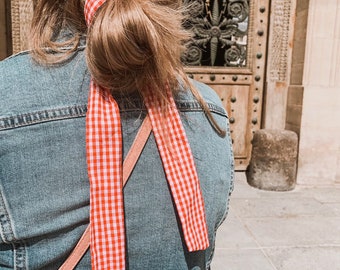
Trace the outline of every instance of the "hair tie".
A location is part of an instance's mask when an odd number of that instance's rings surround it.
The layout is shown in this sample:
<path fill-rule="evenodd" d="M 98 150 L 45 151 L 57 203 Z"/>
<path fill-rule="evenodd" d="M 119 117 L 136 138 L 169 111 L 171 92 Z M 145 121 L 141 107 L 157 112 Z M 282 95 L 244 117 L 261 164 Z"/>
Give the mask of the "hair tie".
<path fill-rule="evenodd" d="M 105 0 L 86 0 L 84 7 L 84 13 L 86 22 L 88 26 L 90 25 L 93 17 L 96 12 L 101 6 L 103 4 L 107 1 Z"/>
<path fill-rule="evenodd" d="M 124 208 L 122 178 L 122 134 L 119 107 L 109 91 L 101 87 L 91 80 L 86 121 L 86 146 L 88 173 L 90 184 L 90 201 L 91 257 L 92 269 L 125 269 L 125 241 Z M 189 251 L 205 250 L 209 245 L 208 235 L 203 198 L 191 150 L 171 91 L 168 87 L 164 86 L 169 101 L 168 110 L 165 120 L 162 111 L 162 104 L 150 91 L 144 94 L 143 98 L 150 118 L 153 132 L 163 165 L 166 176 L 181 224 L 186 245 Z M 95 13 L 105 1 L 101 0 L 88 0 L 85 4 L 85 15 L 88 26 L 90 24 Z M 167 130 L 166 135 L 162 130 Z"/>

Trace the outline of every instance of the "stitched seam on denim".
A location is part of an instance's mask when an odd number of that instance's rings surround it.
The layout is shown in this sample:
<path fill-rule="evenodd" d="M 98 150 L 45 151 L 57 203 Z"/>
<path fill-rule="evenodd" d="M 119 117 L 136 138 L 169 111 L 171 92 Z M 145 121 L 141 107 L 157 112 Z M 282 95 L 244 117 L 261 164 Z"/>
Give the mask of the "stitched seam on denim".
<path fill-rule="evenodd" d="M 234 188 L 234 170 L 235 166 L 234 163 L 233 146 L 231 141 L 230 130 L 230 125 L 228 121 L 227 124 L 227 128 L 226 130 L 228 138 L 229 144 L 230 154 L 229 152 L 230 158 L 230 170 L 231 170 L 229 187 L 227 204 L 226 207 L 226 209 L 223 215 L 221 220 L 217 225 L 215 228 L 215 232 L 220 227 L 225 220 L 229 212 L 230 200 L 230 198 Z"/>
<path fill-rule="evenodd" d="M 230 125 L 229 120 L 227 123 L 227 134 L 229 138 L 230 149 L 231 167 L 231 180 L 229 192 L 229 198 L 234 189 L 234 185 L 235 171 L 234 154 L 233 150 L 233 146 L 231 138 Z"/>
<path fill-rule="evenodd" d="M 181 102 L 176 102 L 176 104 L 179 110 L 184 112 L 189 111 L 202 111 L 202 109 L 199 103 L 195 102 L 185 101 Z M 207 103 L 207 105 L 209 109 L 212 113 L 215 113 L 225 117 L 228 117 L 225 111 L 220 107 L 216 105 L 211 103 Z"/>
<path fill-rule="evenodd" d="M 69 119 L 83 117 L 86 115 L 87 107 L 86 105 L 81 105 L 77 106 L 71 106 L 62 108 L 47 110 L 38 111 L 30 113 L 13 116 L 0 119 L 0 131 L 5 130 L 22 127 L 35 124 L 53 121 Z"/>
<path fill-rule="evenodd" d="M 5 200 L 5 196 L 3 195 L 3 191 L 1 186 L 0 188 L 0 231 L 1 237 L 4 243 L 10 243 L 16 240 L 14 234 L 12 226 L 11 221 L 10 215 L 9 215 Z"/>
<path fill-rule="evenodd" d="M 145 111 L 145 108 L 143 104 L 140 100 L 130 100 L 127 102 L 122 102 L 118 99 L 117 99 L 121 112 L 128 112 L 135 111 L 138 109 L 144 111 Z M 202 111 L 200 104 L 194 101 L 183 101 L 179 100 L 175 102 L 177 107 L 181 112 L 196 111 Z M 223 109 L 217 105 L 207 102 L 207 105 L 209 109 L 212 113 L 215 113 L 221 115 L 225 117 L 229 117 L 228 116 L 224 109 Z"/>
<path fill-rule="evenodd" d="M 77 106 L 71 106 L 62 108 L 47 110 L 38 111 L 34 112 L 15 116 L 0 118 L 0 131 L 5 130 L 27 126 L 52 121 L 83 117 L 86 115 L 87 105 L 79 105 Z M 177 108 L 182 112 L 187 112 L 202 111 L 202 109 L 197 102 L 184 101 L 176 102 Z M 121 113 L 135 111 L 138 109 L 144 111 L 145 109 L 140 101 L 138 101 L 133 104 L 131 102 L 123 104 L 121 107 Z M 209 110 L 213 113 L 228 117 L 224 110 L 215 104 L 207 103 Z"/>
<path fill-rule="evenodd" d="M 210 269 L 210 268 L 212 261 L 212 260 L 214 256 L 215 250 L 215 246 L 217 245 L 214 245 L 211 249 L 211 253 L 206 264 L 206 269 Z M 215 236 L 215 241 L 216 239 L 216 234 Z"/>
<path fill-rule="evenodd" d="M 217 230 L 222 224 L 226 219 L 229 212 L 230 200 L 231 194 L 233 190 L 234 186 L 234 163 L 233 148 L 231 140 L 230 131 L 230 124 L 228 120 L 227 121 L 227 129 L 226 127 L 227 136 L 229 139 L 230 159 L 231 172 L 230 179 L 230 183 L 229 187 L 228 198 L 226 206 L 226 209 L 220 221 L 215 227 L 214 229 L 215 239 L 216 241 L 216 236 Z M 207 266 L 211 267 L 210 266 L 211 262 L 213 258 L 215 250 L 215 246 L 213 249 L 212 247 L 212 252 L 208 260 L 208 262 Z"/>
<path fill-rule="evenodd" d="M 14 269 L 19 270 L 24 270 L 28 269 L 26 262 L 27 262 L 26 247 L 26 246 L 23 241 L 19 243 L 13 244 L 14 252 Z"/>

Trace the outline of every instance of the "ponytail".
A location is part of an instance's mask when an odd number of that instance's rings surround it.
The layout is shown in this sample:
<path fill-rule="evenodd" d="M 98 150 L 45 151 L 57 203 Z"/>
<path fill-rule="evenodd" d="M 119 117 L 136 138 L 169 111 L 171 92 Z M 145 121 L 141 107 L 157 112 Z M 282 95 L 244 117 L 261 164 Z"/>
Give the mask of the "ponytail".
<path fill-rule="evenodd" d="M 167 1 L 123 0 L 117 1 L 107 0 L 96 13 L 91 23 L 87 38 L 87 60 L 88 66 L 95 81 L 102 86 L 117 91 L 131 92 L 137 90 L 142 93 L 147 90 L 152 90 L 154 94 L 166 102 L 164 87 L 168 84 L 171 89 L 178 89 L 178 79 L 184 76 L 183 68 L 180 60 L 180 56 L 183 50 L 183 41 L 189 37 L 188 33 L 181 28 L 182 14 L 177 8 L 176 1 Z"/>

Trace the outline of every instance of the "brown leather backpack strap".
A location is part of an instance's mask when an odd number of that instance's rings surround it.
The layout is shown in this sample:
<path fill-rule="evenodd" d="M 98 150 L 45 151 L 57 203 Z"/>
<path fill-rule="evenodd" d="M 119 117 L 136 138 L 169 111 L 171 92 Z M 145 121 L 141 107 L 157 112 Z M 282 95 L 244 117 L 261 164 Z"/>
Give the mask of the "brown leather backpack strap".
<path fill-rule="evenodd" d="M 151 132 L 152 128 L 150 120 L 148 116 L 146 116 L 143 122 L 127 155 L 123 163 L 123 185 L 124 187 L 140 155 L 146 143 Z M 72 270 L 78 263 L 86 252 L 90 245 L 90 226 L 88 226 L 74 249 L 70 255 L 64 263 L 58 270 Z"/>
<path fill-rule="evenodd" d="M 124 187 L 133 169 L 134 168 L 145 145 L 151 132 L 152 128 L 150 120 L 148 116 L 146 116 L 142 124 L 128 153 L 123 163 L 123 185 Z"/>
<path fill-rule="evenodd" d="M 89 248 L 90 240 L 90 226 L 87 226 L 87 227 L 85 231 L 74 249 L 71 254 L 64 263 L 59 269 L 60 270 L 72 270 L 76 266 L 83 256 L 88 249 Z"/>

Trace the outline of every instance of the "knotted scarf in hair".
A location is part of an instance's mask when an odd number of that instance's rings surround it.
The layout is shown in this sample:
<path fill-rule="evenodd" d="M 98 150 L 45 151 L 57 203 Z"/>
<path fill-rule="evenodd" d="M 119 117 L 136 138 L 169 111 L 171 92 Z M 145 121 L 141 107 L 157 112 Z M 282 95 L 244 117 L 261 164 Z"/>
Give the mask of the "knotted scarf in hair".
<path fill-rule="evenodd" d="M 90 91 L 86 121 L 86 146 L 89 180 L 90 178 L 90 192 L 91 260 L 93 269 L 125 269 L 125 241 L 124 208 L 122 178 L 122 134 L 119 107 L 109 91 L 99 86 L 92 80 L 90 86 Z M 169 101 L 168 110 L 165 120 L 161 107 L 161 102 L 150 91 L 144 95 L 144 100 L 151 122 L 154 135 L 172 195 L 181 224 L 186 245 L 189 251 L 205 250 L 209 245 L 203 198 L 191 150 L 171 92 L 165 85 L 165 91 Z M 85 4 L 85 15 L 88 26 L 98 8 L 106 1 L 102 0 L 87 0 Z M 167 130 L 165 135 L 163 130 Z"/>

